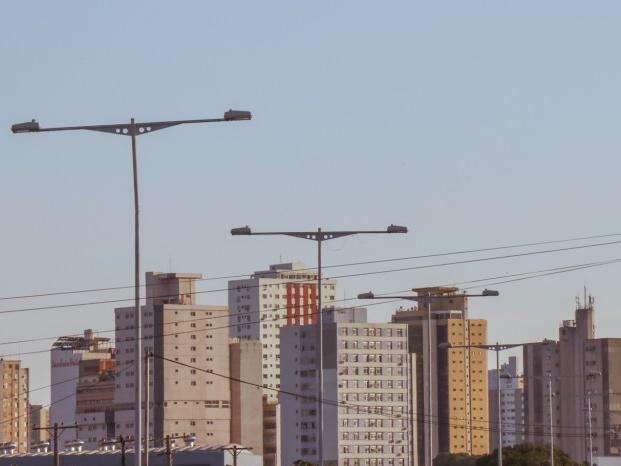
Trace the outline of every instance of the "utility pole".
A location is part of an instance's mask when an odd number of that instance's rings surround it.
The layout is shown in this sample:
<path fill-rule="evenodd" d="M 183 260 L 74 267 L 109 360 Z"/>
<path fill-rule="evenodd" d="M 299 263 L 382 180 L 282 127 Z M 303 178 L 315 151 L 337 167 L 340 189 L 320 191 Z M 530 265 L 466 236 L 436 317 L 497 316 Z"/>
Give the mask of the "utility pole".
<path fill-rule="evenodd" d="M 145 397 L 144 420 L 144 451 L 143 466 L 149 466 L 149 456 L 150 416 L 150 363 L 151 353 L 149 349 L 145 347 L 145 373 L 144 377 L 145 381 Z"/>
<path fill-rule="evenodd" d="M 172 459 L 171 440 L 170 435 L 166 435 L 166 453 L 165 451 L 166 457 L 166 465 L 168 466 L 172 466 L 173 462 L 172 463 Z"/>
<path fill-rule="evenodd" d="M 66 429 L 76 429 L 76 434 L 78 426 L 77 424 L 70 426 L 61 426 L 57 423 L 53 423 L 55 425 L 46 427 L 33 427 L 31 430 L 35 431 L 38 430 L 52 431 L 53 443 L 53 462 L 54 466 L 59 466 L 60 463 L 59 458 L 59 444 L 58 446 L 59 438 L 59 434 Z"/>
<path fill-rule="evenodd" d="M 121 466 L 126 466 L 126 442 L 123 436 L 121 434 L 119 437 L 119 442 L 121 446 Z"/>
<path fill-rule="evenodd" d="M 232 447 L 222 448 L 221 447 L 221 451 L 228 451 L 232 454 L 233 458 L 233 466 L 237 466 L 237 458 L 240 453 L 244 451 L 248 451 L 252 450 L 252 448 L 240 447 L 237 445 L 233 445 Z"/>

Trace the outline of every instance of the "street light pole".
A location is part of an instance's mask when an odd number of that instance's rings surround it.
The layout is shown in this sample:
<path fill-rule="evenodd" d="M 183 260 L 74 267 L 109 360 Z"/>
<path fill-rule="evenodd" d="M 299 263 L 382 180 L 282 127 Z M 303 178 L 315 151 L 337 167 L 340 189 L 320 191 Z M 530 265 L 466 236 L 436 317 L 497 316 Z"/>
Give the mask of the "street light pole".
<path fill-rule="evenodd" d="M 142 466 L 141 452 L 142 448 L 142 381 L 142 316 L 140 305 L 140 229 L 138 175 L 136 140 L 138 136 L 171 127 L 187 124 L 224 122 L 251 119 L 251 113 L 246 111 L 230 110 L 225 112 L 222 118 L 206 119 L 161 121 L 136 123 L 133 117 L 128 123 L 97 125 L 88 125 L 42 128 L 36 120 L 12 125 L 10 130 L 15 134 L 82 130 L 100 132 L 125 136 L 130 136 L 131 140 L 134 205 L 134 304 L 135 313 L 134 320 L 135 329 L 134 336 L 135 341 L 134 356 L 134 383 L 135 387 L 134 430 L 135 459 L 134 466 Z"/>
<path fill-rule="evenodd" d="M 314 241 L 317 243 L 317 299 L 318 306 L 317 311 L 318 333 L 317 331 L 319 359 L 317 405 L 319 433 L 318 451 L 319 465 L 323 466 L 324 462 L 323 457 L 323 358 L 323 319 L 322 296 L 322 243 L 328 240 L 335 239 L 347 236 L 363 234 L 387 234 L 408 233 L 407 227 L 395 225 L 390 225 L 384 230 L 345 230 L 325 231 L 319 228 L 315 231 L 289 231 L 255 232 L 248 226 L 231 229 L 232 236 L 249 236 L 254 235 L 275 236 L 287 236 Z"/>
<path fill-rule="evenodd" d="M 426 295 L 415 296 L 403 295 L 395 296 L 385 295 L 377 296 L 372 292 L 362 293 L 358 295 L 358 299 L 399 299 L 418 302 L 423 300 L 427 305 L 427 323 L 428 341 L 427 350 L 428 372 L 428 419 L 428 448 L 427 452 L 428 456 L 427 466 L 433 466 L 433 437 L 434 433 L 433 424 L 433 407 L 432 372 L 431 353 L 432 348 L 431 341 L 431 318 L 432 314 L 431 307 L 431 301 L 435 300 L 454 299 L 456 296 L 464 298 L 471 297 L 492 297 L 499 296 L 499 291 L 486 289 L 480 294 L 461 294 L 459 295 L 445 294 L 432 295 L 430 290 Z M 464 345 L 461 347 L 467 347 L 471 345 Z M 417 291 L 416 287 L 413 291 Z"/>

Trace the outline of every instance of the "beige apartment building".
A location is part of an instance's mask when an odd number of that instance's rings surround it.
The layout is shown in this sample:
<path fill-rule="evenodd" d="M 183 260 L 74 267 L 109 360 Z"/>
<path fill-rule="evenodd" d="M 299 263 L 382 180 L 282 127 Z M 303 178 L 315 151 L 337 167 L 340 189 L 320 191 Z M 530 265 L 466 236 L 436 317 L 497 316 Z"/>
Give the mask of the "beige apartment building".
<path fill-rule="evenodd" d="M 26 453 L 29 447 L 29 399 L 28 395 L 29 387 L 29 369 L 21 367 L 21 361 L 0 359 L 0 418 L 2 422 L 0 426 L 0 444 L 14 444 L 17 452 Z"/>
<path fill-rule="evenodd" d="M 33 430 L 33 428 L 46 427 L 50 426 L 49 408 L 47 408 L 42 405 L 29 405 L 29 418 L 30 440 L 30 445 L 31 447 L 38 444 L 49 441 L 50 436 L 48 430 Z"/>
<path fill-rule="evenodd" d="M 413 387 L 412 355 L 407 350 L 408 330 L 406 325 L 395 324 L 363 323 L 330 322 L 324 325 L 323 442 L 323 457 L 325 465 L 352 466 L 408 466 L 416 464 L 416 426 L 412 416 L 415 394 Z M 318 325 L 287 326 L 282 329 L 281 342 L 282 380 L 283 391 L 280 395 L 281 443 L 281 466 L 291 466 L 297 459 L 317 463 L 319 459 L 320 428 L 317 395 L 319 362 L 317 344 Z"/>
<path fill-rule="evenodd" d="M 420 299 L 418 307 L 398 310 L 392 317 L 393 322 L 408 324 L 409 352 L 416 354 L 417 405 L 415 410 L 418 414 L 418 464 L 430 464 L 428 457 L 428 438 L 433 435 L 434 457 L 439 453 L 458 453 L 480 455 L 489 453 L 489 419 L 487 367 L 487 351 L 479 349 L 442 349 L 439 345 L 446 343 L 454 345 L 487 344 L 487 323 L 484 319 L 468 319 L 468 299 L 459 293 L 456 287 L 429 287 L 414 290 L 421 296 L 443 294 L 451 298 L 431 301 L 431 333 L 428 332 L 427 301 Z M 430 365 L 433 394 L 433 424 L 428 420 L 429 407 L 428 386 Z M 428 345 L 431 341 L 431 357 L 428 357 Z"/>
<path fill-rule="evenodd" d="M 231 443 L 231 438 L 241 440 L 245 444 L 262 451 L 262 425 L 261 420 L 262 394 L 260 389 L 249 390 L 247 385 L 230 381 L 231 374 L 244 375 L 240 379 L 261 385 L 261 360 L 260 343 L 235 341 L 230 346 L 228 323 L 230 318 L 226 306 L 198 305 L 195 301 L 195 281 L 202 278 L 202 274 L 147 272 L 146 277 L 146 304 L 141 310 L 143 314 L 143 348 L 156 355 L 151 362 L 149 379 L 150 401 L 149 405 L 150 431 L 155 445 L 162 445 L 166 435 L 179 436 L 195 436 L 197 445 L 221 445 Z M 134 370 L 131 365 L 139 355 L 134 355 L 134 307 L 116 309 L 116 340 L 118 373 L 115 390 L 115 409 L 116 435 L 133 435 Z"/>

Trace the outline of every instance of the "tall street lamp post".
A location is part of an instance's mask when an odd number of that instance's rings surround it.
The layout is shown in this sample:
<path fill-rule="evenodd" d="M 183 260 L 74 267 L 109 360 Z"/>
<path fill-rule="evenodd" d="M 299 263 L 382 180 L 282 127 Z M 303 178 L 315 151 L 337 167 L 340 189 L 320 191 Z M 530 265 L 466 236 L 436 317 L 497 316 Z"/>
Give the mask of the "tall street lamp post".
<path fill-rule="evenodd" d="M 456 297 L 492 297 L 499 296 L 499 291 L 486 289 L 480 294 L 470 294 L 450 295 L 438 294 L 433 296 L 430 292 L 422 296 L 395 296 L 385 295 L 377 296 L 371 292 L 359 294 L 357 299 L 399 299 L 411 301 L 422 301 L 426 303 L 427 313 L 427 336 L 428 385 L 428 423 L 428 466 L 433 466 L 433 400 L 432 377 L 431 350 L 431 319 L 432 315 L 431 306 L 431 301 L 449 299 L 453 299 Z"/>
<path fill-rule="evenodd" d="M 134 371 L 135 379 L 134 437 L 135 447 L 134 466 L 142 466 L 142 459 L 140 453 L 142 449 L 142 418 L 141 414 L 142 404 L 142 319 L 140 307 L 140 253 L 138 171 L 136 147 L 136 137 L 174 126 L 188 124 L 225 122 L 243 120 L 249 120 L 253 117 L 249 111 L 230 110 L 225 112 L 222 118 L 142 122 L 138 123 L 132 117 L 129 123 L 120 123 L 101 125 L 89 125 L 54 127 L 43 128 L 36 120 L 12 125 L 10 130 L 14 133 L 33 133 L 83 130 L 108 133 L 123 136 L 130 136 L 131 142 L 134 207 L 134 266 L 135 316 L 134 320 L 135 330 L 135 347 L 134 351 L 135 365 Z"/>
<path fill-rule="evenodd" d="M 522 346 L 526 343 L 508 344 L 503 344 L 498 343 L 490 345 L 485 344 L 463 345 L 446 345 L 446 348 L 451 349 L 472 348 L 495 351 L 496 353 L 496 364 L 497 386 L 497 394 L 498 424 L 498 445 L 497 449 L 498 453 L 498 466 L 502 466 L 502 420 L 501 405 L 500 376 L 499 354 L 501 351 L 521 346 Z"/>
<path fill-rule="evenodd" d="M 317 397 L 318 405 L 318 415 L 319 437 L 318 454 L 320 466 L 323 466 L 323 364 L 323 320 L 322 297 L 322 243 L 325 241 L 353 235 L 366 234 L 392 234 L 407 233 L 408 229 L 404 226 L 390 225 L 384 230 L 345 230 L 325 231 L 320 228 L 312 231 L 287 231 L 255 232 L 248 226 L 231 229 L 231 234 L 235 236 L 266 235 L 288 236 L 317 242 L 317 282 L 318 294 L 317 298 L 318 308 L 318 323 L 319 327 L 318 336 L 319 362 L 318 393 Z"/>

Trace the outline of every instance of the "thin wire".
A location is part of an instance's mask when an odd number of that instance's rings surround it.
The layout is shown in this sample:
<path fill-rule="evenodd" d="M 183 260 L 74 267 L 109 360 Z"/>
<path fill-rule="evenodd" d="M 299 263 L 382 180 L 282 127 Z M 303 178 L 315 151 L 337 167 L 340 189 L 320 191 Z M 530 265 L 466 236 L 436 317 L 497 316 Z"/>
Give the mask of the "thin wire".
<path fill-rule="evenodd" d="M 555 240 L 549 240 L 526 243 L 521 243 L 491 247 L 434 253 L 422 255 L 383 259 L 378 259 L 322 266 L 324 269 L 381 263 L 448 256 L 509 249 L 570 242 L 621 236 L 621 233 L 614 233 L 610 234 L 606 234 L 586 236 Z M 115 286 L 50 292 L 26 294 L 0 297 L 0 301 L 7 300 L 25 299 L 54 296 L 96 292 L 105 291 L 113 291 L 127 289 L 133 289 L 135 285 L 123 285 L 121 286 Z M 253 273 L 247 273 L 243 274 L 234 274 L 200 278 L 195 281 L 211 281 L 229 279 L 250 277 Z M 298 271 L 315 271 L 316 267 L 298 269 Z M 146 288 L 154 285 L 142 284 L 140 288 Z"/>
<path fill-rule="evenodd" d="M 552 268 L 550 273 L 545 273 L 526 277 L 522 277 L 525 273 L 513 274 L 521 277 L 500 282 L 494 284 L 503 284 L 565 273 L 583 269 L 606 265 L 621 262 L 621 258 L 607 261 L 593 262 L 580 265 Z M 258 324 L 266 320 L 233 323 L 226 326 L 203 329 L 195 329 L 187 331 L 177 332 L 159 335 L 161 336 L 167 336 L 208 331 L 244 325 Z M 230 314 L 178 321 L 176 323 L 190 322 L 226 318 L 230 318 L 234 316 L 248 316 L 252 314 L 259 314 L 261 310 L 245 313 L 232 315 Z M 56 348 L 42 350 L 7 354 L 2 357 L 10 357 L 24 355 L 40 354 L 50 352 Z M 0 343 L 0 345 L 4 345 L 54 339 L 59 338 L 59 336 L 53 337 L 46 337 L 34 339 Z M 398 302 L 398 300 L 385 301 L 365 304 L 366 307 L 381 305 L 388 303 Z M 357 300 L 357 298 L 344 298 L 331 301 L 331 303 L 343 302 Z M 397 290 L 399 291 L 387 292 L 376 295 L 380 297 L 385 294 L 399 293 L 410 291 L 408 290 Z M 288 307 L 278 307 L 267 311 L 274 312 L 288 309 Z M 281 316 L 283 317 L 267 319 L 269 321 L 285 320 L 288 316 Z M 101 333 L 114 332 L 115 330 L 110 330 L 94 331 L 98 334 Z M 304 304 L 291 306 L 292 309 L 298 309 L 304 306 Z M 318 312 L 314 312 L 306 315 L 313 315 L 318 314 Z M 128 339 L 124 341 L 135 341 L 135 339 Z M 330 312 L 329 308 L 323 312 Z M 142 337 L 143 340 L 148 337 Z"/>
<path fill-rule="evenodd" d="M 615 241 L 553 249 L 519 253 L 449 262 L 393 269 L 388 269 L 375 271 L 338 275 L 330 277 L 326 277 L 326 280 L 332 280 L 340 278 L 353 278 L 357 277 L 416 270 L 466 264 L 528 256 L 582 249 L 617 244 L 621 244 L 621 241 Z M 125 299 L 105 300 L 69 304 L 2 310 L 0 314 L 7 314 L 27 312 L 55 310 L 80 307 L 103 304 L 107 304 L 133 301 L 134 297 Z M 194 295 L 210 293 L 225 292 L 234 288 L 228 287 L 223 288 L 183 293 L 187 295 Z M 162 295 L 149 298 L 177 297 L 177 295 Z M 274 285 L 292 283 L 292 280 L 271 284 Z M 245 286 L 246 289 L 257 288 L 264 285 Z M 309 282 L 309 279 L 300 279 L 299 282 Z"/>

